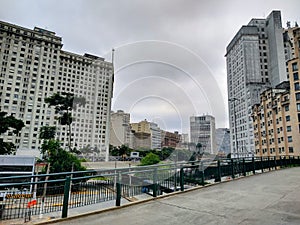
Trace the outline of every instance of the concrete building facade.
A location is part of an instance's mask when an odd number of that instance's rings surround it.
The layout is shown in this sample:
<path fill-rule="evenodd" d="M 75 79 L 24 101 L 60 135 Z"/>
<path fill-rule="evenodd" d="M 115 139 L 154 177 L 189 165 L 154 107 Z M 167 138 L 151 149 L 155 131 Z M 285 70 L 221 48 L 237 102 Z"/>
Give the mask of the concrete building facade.
<path fill-rule="evenodd" d="M 110 144 L 116 147 L 123 145 L 127 145 L 128 147 L 132 147 L 131 144 L 131 135 L 130 118 L 130 114 L 125 112 L 121 110 L 116 111 L 118 112 L 111 112 L 111 117 L 110 136 Z"/>
<path fill-rule="evenodd" d="M 280 11 L 272 11 L 266 19 L 252 19 L 247 25 L 242 27 L 235 36 L 227 47 L 226 51 L 227 71 L 227 80 L 229 107 L 229 120 L 231 139 L 231 147 L 232 157 L 240 157 L 253 156 L 255 153 L 255 149 L 253 127 L 253 123 L 251 115 L 252 106 L 260 101 L 260 93 L 270 87 L 274 87 L 281 82 L 287 80 L 286 73 L 282 23 L 281 22 L 281 15 Z"/>
<path fill-rule="evenodd" d="M 295 93 L 290 87 L 289 82 L 283 82 L 275 88 L 271 88 L 265 91 L 261 95 L 261 99 L 260 104 L 253 105 L 253 117 L 255 141 L 256 152 L 255 153 L 256 156 L 271 156 L 300 155 L 300 151 L 299 147 L 300 143 L 300 129 L 299 125 L 300 113 L 300 102 L 298 110 L 297 103 L 292 99 Z"/>
<path fill-rule="evenodd" d="M 181 140 L 181 136 L 177 131 L 173 132 L 175 133 L 167 131 L 163 131 L 161 132 L 162 136 L 161 138 L 162 142 L 161 146 L 162 148 L 165 147 L 170 147 L 174 148 L 179 147 L 179 145 Z"/>
<path fill-rule="evenodd" d="M 215 119 L 213 116 L 209 115 L 205 115 L 203 116 L 191 116 L 190 119 L 190 141 L 196 145 L 199 143 L 202 145 L 202 149 L 206 152 L 212 154 L 216 153 L 215 128 Z"/>
<path fill-rule="evenodd" d="M 265 91 L 261 95 L 261 99 L 259 104 L 253 106 L 253 113 L 255 137 L 256 156 L 263 156 L 300 155 L 300 95 L 299 72 L 299 68 L 300 62 L 299 58 L 300 52 L 300 27 L 295 27 L 293 28 L 289 27 L 284 32 L 285 58 L 287 61 L 287 72 L 289 81 L 277 85 L 275 89 L 271 88 Z"/>
<path fill-rule="evenodd" d="M 24 121 L 25 125 L 19 136 L 12 136 L 9 132 L 3 135 L 4 139 L 16 143 L 18 149 L 27 152 L 33 150 L 37 152 L 42 140 L 37 139 L 40 128 L 47 125 L 52 126 L 57 126 L 57 138 L 62 141 L 63 147 L 67 148 L 68 133 L 66 127 L 59 125 L 56 119 L 54 109 L 49 107 L 44 100 L 56 93 L 60 93 L 65 92 L 72 93 L 76 96 L 85 98 L 86 104 L 72 111 L 73 118 L 71 147 L 75 147 L 79 149 L 85 146 L 89 145 L 99 150 L 99 154 L 108 160 L 109 140 L 110 114 L 112 93 L 113 89 L 113 67 L 112 63 L 106 62 L 103 58 L 89 54 L 79 55 L 62 50 L 62 38 L 56 35 L 54 32 L 35 27 L 33 30 L 4 22 L 0 22 L 0 55 L 1 59 L 0 72 L 1 93 L 0 98 L 0 110 L 12 115 Z"/>
<path fill-rule="evenodd" d="M 131 129 L 133 133 L 134 136 L 133 145 L 134 148 L 157 149 L 161 149 L 161 130 L 156 123 L 152 122 L 147 122 L 149 121 L 145 120 L 137 123 L 131 123 Z"/>

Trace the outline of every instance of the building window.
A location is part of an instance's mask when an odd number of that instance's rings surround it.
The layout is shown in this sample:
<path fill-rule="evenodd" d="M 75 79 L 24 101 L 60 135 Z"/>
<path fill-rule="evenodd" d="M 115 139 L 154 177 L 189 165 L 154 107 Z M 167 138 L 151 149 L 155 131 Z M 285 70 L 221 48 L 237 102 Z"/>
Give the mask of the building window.
<path fill-rule="evenodd" d="M 293 147 L 289 147 L 289 153 L 293 153 Z"/>
<path fill-rule="evenodd" d="M 297 72 L 293 74 L 294 80 L 295 81 L 299 80 L 298 73 L 299 72 Z"/>
<path fill-rule="evenodd" d="M 300 103 L 297 103 L 297 111 L 300 112 Z"/>
<path fill-rule="evenodd" d="M 293 140 L 292 141 L 292 136 L 288 136 L 288 142 L 292 142 Z"/>
<path fill-rule="evenodd" d="M 300 93 L 296 93 L 295 96 L 296 94 L 296 100 L 300 100 Z"/>
<path fill-rule="evenodd" d="M 289 105 L 287 105 L 286 104 L 285 109 L 286 112 L 289 111 Z"/>
<path fill-rule="evenodd" d="M 287 132 L 291 132 L 291 126 L 287 126 Z"/>
<path fill-rule="evenodd" d="M 300 90 L 299 82 L 298 82 L 294 84 L 295 91 L 296 90 Z"/>
<path fill-rule="evenodd" d="M 296 62 L 292 64 L 292 71 L 298 71 L 298 67 L 297 62 Z"/>
<path fill-rule="evenodd" d="M 286 116 L 286 121 L 290 121 L 290 116 L 289 115 L 288 116 Z M 298 116 L 299 117 L 299 116 Z M 298 118 L 299 119 L 299 118 Z"/>

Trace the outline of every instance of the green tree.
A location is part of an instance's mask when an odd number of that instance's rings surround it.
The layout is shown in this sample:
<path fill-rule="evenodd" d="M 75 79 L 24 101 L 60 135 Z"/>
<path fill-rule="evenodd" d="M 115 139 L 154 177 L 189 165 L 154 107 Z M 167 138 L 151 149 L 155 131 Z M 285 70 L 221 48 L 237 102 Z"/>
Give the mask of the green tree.
<path fill-rule="evenodd" d="M 41 139 L 45 139 L 47 140 L 56 138 L 55 137 L 56 131 L 56 127 L 54 126 L 44 126 L 40 128 L 40 132 L 39 137 Z"/>
<path fill-rule="evenodd" d="M 39 138 L 43 140 L 43 145 L 41 146 L 47 146 L 48 142 L 53 139 L 55 138 L 56 128 L 55 126 L 44 126 L 40 128 L 39 137 Z M 48 149 L 42 147 L 41 149 L 41 153 L 43 156 L 44 160 L 48 161 L 47 157 L 48 157 L 50 153 Z"/>
<path fill-rule="evenodd" d="M 72 170 L 72 166 L 74 171 L 83 171 L 87 169 L 81 165 L 81 162 L 76 156 L 69 152 L 68 152 L 61 147 L 59 141 L 52 139 L 50 139 L 42 144 L 41 151 L 46 152 L 48 152 L 47 160 L 51 165 L 50 169 L 50 173 L 70 172 Z"/>
<path fill-rule="evenodd" d="M 86 102 L 84 97 L 75 97 L 73 93 L 69 93 L 63 92 L 61 94 L 57 93 L 45 99 L 45 102 L 49 104 L 49 106 L 54 106 L 55 108 L 55 113 L 60 114 L 57 118 L 60 124 L 63 125 L 67 125 L 68 127 L 68 136 L 69 134 L 68 141 L 68 146 L 70 151 L 72 151 L 71 144 L 71 125 L 73 121 L 72 114 L 71 115 L 72 110 L 75 110 L 77 106 L 80 106 L 85 105 Z"/>
<path fill-rule="evenodd" d="M 86 146 L 80 149 L 79 150 L 80 153 L 85 154 L 93 153 L 94 152 L 92 147 L 89 145 Z"/>
<path fill-rule="evenodd" d="M 0 112 L 0 134 L 4 133 L 9 130 L 12 129 L 12 131 L 14 134 L 18 134 L 25 125 L 24 124 L 22 120 L 17 119 L 13 116 L 12 115 L 8 116 L 5 115 L 8 113 L 4 112 Z M 14 154 L 16 151 L 16 147 L 13 143 L 9 142 L 4 142 L 2 138 L 0 138 L 0 153 L 1 155 L 5 155 Z"/>
<path fill-rule="evenodd" d="M 151 152 L 149 153 L 143 158 L 142 157 L 141 164 L 139 165 L 143 166 L 156 164 L 160 162 L 160 160 L 159 156 Z"/>
<path fill-rule="evenodd" d="M 171 147 L 165 147 L 161 149 L 159 156 L 160 156 L 160 160 L 164 160 L 170 157 L 170 156 L 175 149 Z"/>
<path fill-rule="evenodd" d="M 110 148 L 110 154 L 113 156 L 119 156 L 123 158 L 121 159 L 125 159 L 128 155 L 129 156 L 132 150 L 133 149 L 130 149 L 127 145 L 123 145 L 116 147 L 111 145 Z"/>

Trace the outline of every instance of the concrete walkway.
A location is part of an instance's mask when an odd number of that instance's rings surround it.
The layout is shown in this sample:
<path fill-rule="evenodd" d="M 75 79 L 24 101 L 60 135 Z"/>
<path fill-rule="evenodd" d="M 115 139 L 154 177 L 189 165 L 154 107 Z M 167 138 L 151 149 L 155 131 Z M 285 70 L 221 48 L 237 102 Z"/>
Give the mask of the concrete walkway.
<path fill-rule="evenodd" d="M 64 224 L 81 225 L 100 224 L 107 225 L 111 224 L 118 225 L 131 225 L 135 224 L 139 225 L 154 224 L 168 225 L 201 224 L 252 224 L 267 225 L 300 224 L 300 167 L 297 168 L 285 169 L 259 175 L 253 176 L 211 186 L 201 189 L 175 195 L 140 204 L 100 213 L 67 220 L 54 223 L 63 225 Z"/>

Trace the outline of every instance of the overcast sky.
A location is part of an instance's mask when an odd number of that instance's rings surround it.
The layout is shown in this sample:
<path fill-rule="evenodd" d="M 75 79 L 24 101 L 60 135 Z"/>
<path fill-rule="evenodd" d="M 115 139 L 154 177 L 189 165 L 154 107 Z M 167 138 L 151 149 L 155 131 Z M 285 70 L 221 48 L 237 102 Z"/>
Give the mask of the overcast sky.
<path fill-rule="evenodd" d="M 228 127 L 225 51 L 227 45 L 242 25 L 247 24 L 251 18 L 265 18 L 273 10 L 281 10 L 283 26 L 286 27 L 286 22 L 291 21 L 293 26 L 295 21 L 300 22 L 300 0 L 253 0 L 249 1 L 235 0 L 211 0 L 205 1 L 197 0 L 63 0 L 0 0 L 0 20 L 23 26 L 32 29 L 36 26 L 53 31 L 63 38 L 63 50 L 74 52 L 80 54 L 89 53 L 105 57 L 111 61 L 111 49 L 115 48 L 115 80 L 112 110 L 122 109 L 131 113 L 131 119 L 134 123 L 144 119 L 158 123 L 161 128 L 172 131 L 176 130 L 187 133 L 189 128 L 189 116 L 196 115 L 211 114 L 216 117 L 216 127 Z"/>

